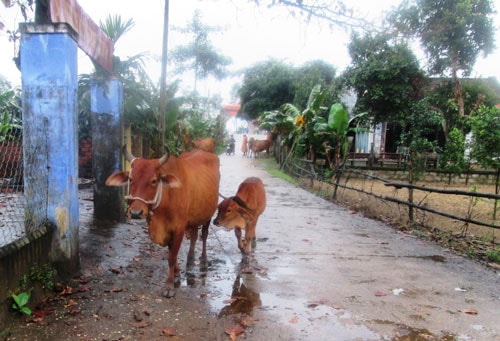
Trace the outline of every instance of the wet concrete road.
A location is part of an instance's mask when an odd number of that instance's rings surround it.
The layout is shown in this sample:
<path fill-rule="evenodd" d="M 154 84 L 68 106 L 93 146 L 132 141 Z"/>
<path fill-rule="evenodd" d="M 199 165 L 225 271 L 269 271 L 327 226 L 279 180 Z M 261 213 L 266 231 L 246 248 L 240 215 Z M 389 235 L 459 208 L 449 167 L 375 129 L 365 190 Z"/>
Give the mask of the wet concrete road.
<path fill-rule="evenodd" d="M 241 256 L 233 233 L 211 225 L 208 243 L 208 271 L 198 263 L 186 270 L 187 242 L 183 244 L 179 258 L 182 274 L 176 297 L 170 300 L 160 297 L 167 273 L 166 250 L 149 242 L 144 220 L 108 226 L 92 221 L 92 191 L 81 191 L 81 213 L 80 246 L 82 271 L 71 289 L 40 309 L 42 318 L 33 318 L 10 329 L 10 340 L 229 340 L 231 332 L 241 340 L 500 340 L 500 277 L 498 273 L 477 263 L 445 251 L 439 247 L 398 232 L 380 222 L 368 219 L 329 202 L 268 173 L 260 160 L 246 159 L 238 153 L 234 156 L 221 155 L 221 194 L 228 196 L 234 194 L 240 182 L 248 176 L 258 176 L 263 180 L 267 194 L 267 207 L 257 226 L 257 248 L 250 267 L 240 264 Z M 201 248 L 200 242 L 196 251 L 199 256 Z"/>
<path fill-rule="evenodd" d="M 249 338 L 253 340 L 328 340 L 432 339 L 483 340 L 500 340 L 500 277 L 498 273 L 481 265 L 445 251 L 439 247 L 398 232 L 380 222 L 365 218 L 313 195 L 265 172 L 258 161 L 221 156 L 222 179 L 221 190 L 225 195 L 232 194 L 240 181 L 247 176 L 260 176 L 263 180 L 267 190 L 268 205 L 257 227 L 258 244 L 255 259 L 259 266 L 267 270 L 265 275 L 255 274 L 241 276 L 248 289 L 258 296 L 252 314 L 258 321 Z M 232 232 L 216 231 L 216 236 L 223 241 L 224 251 L 235 265 L 238 260 L 237 249 L 231 243 Z"/>

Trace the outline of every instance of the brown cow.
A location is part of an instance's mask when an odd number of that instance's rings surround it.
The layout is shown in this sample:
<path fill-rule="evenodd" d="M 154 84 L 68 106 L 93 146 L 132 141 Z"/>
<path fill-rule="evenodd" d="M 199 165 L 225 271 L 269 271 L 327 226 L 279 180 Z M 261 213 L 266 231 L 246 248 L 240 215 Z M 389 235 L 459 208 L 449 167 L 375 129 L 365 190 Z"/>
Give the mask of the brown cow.
<path fill-rule="evenodd" d="M 192 145 L 197 149 L 202 150 L 208 152 L 214 153 L 215 149 L 215 141 L 211 138 L 199 138 L 199 139 L 192 141 Z"/>
<path fill-rule="evenodd" d="M 249 152 L 248 156 L 251 157 L 253 153 L 255 159 L 256 157 L 257 159 L 259 153 L 265 150 L 268 155 L 269 153 L 269 148 L 270 150 L 272 136 L 271 133 L 268 133 L 265 140 L 259 140 L 252 138 L 251 137 L 248 143 L 249 151 Z"/>
<path fill-rule="evenodd" d="M 256 177 L 249 177 L 242 182 L 239 186 L 236 195 L 232 197 L 226 198 L 218 205 L 218 212 L 217 216 L 214 220 L 214 224 L 218 226 L 222 226 L 228 229 L 234 229 L 238 243 L 238 247 L 244 256 L 243 261 L 247 264 L 249 262 L 251 250 L 255 247 L 256 225 L 259 217 L 265 209 L 266 205 L 266 196 L 264 186 L 261 180 Z M 245 229 L 244 244 L 241 238 L 241 230 Z"/>
<path fill-rule="evenodd" d="M 146 218 L 148 222 L 150 239 L 155 243 L 168 247 L 168 274 L 164 296 L 171 297 L 175 296 L 174 280 L 180 273 L 177 257 L 185 232 L 190 236 L 190 246 L 188 256 L 188 265 L 192 264 L 194 257 L 194 249 L 198 233 L 198 227 L 202 225 L 202 233 L 203 249 L 201 259 L 206 263 L 206 242 L 210 221 L 217 208 L 220 176 L 218 155 L 202 151 L 184 152 L 178 157 L 173 156 L 168 152 L 159 159 L 151 159 L 135 158 L 131 153 L 126 152 L 127 159 L 131 164 L 131 172 L 121 171 L 110 175 L 106 181 L 107 186 L 128 186 L 127 200 L 129 212 L 132 218 Z"/>

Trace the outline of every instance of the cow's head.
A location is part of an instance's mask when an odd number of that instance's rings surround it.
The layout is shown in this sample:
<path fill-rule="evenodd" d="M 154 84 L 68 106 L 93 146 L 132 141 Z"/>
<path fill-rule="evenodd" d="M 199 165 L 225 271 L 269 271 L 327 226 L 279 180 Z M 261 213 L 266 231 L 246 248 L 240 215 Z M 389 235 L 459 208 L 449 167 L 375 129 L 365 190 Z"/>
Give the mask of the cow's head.
<path fill-rule="evenodd" d="M 131 163 L 131 169 L 129 172 L 125 171 L 117 172 L 110 175 L 106 181 L 106 186 L 127 186 L 127 194 L 125 198 L 128 204 L 128 209 L 131 217 L 137 219 L 148 218 L 153 211 L 158 208 L 160 204 L 167 192 L 165 188 L 176 188 L 181 186 L 179 179 L 175 176 L 168 173 L 168 169 L 165 166 L 170 156 L 169 150 L 160 159 L 146 159 L 134 157 L 131 153 L 124 149 L 127 160 Z"/>
<path fill-rule="evenodd" d="M 250 220 L 253 211 L 249 208 L 243 200 L 237 196 L 233 196 L 235 197 L 225 198 L 218 206 L 218 212 L 217 216 L 214 220 L 215 225 L 224 227 L 227 229 L 239 228 L 244 229 L 247 225 Z"/>

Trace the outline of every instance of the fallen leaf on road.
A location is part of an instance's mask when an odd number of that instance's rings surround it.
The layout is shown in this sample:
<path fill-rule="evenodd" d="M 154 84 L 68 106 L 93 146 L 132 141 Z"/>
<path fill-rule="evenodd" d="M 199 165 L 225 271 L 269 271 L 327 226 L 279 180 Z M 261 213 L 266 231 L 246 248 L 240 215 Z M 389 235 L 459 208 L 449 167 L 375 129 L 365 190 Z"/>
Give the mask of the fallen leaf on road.
<path fill-rule="evenodd" d="M 77 303 L 75 300 L 70 299 L 66 305 L 64 305 L 65 308 L 70 307 L 78 304 Z"/>
<path fill-rule="evenodd" d="M 475 309 L 469 308 L 471 309 L 466 309 L 462 311 L 465 313 L 471 315 L 477 315 L 478 313 L 479 312 Z"/>
<path fill-rule="evenodd" d="M 162 331 L 162 335 L 171 336 L 176 336 L 177 334 L 176 330 L 173 328 L 163 328 Z"/>
<path fill-rule="evenodd" d="M 110 271 L 113 273 L 118 274 L 122 274 L 124 273 L 123 269 L 119 268 L 116 268 L 110 267 Z"/>
<path fill-rule="evenodd" d="M 131 324 L 134 326 L 132 327 L 139 328 L 144 328 L 152 324 L 150 323 L 152 322 L 143 321 L 145 322 L 138 322 Z"/>
<path fill-rule="evenodd" d="M 376 296 L 387 296 L 387 294 L 381 291 L 377 290 L 374 292 L 375 297 Z"/>
<path fill-rule="evenodd" d="M 73 294 L 73 288 L 69 286 L 65 286 L 59 294 L 60 295 L 69 295 Z"/>

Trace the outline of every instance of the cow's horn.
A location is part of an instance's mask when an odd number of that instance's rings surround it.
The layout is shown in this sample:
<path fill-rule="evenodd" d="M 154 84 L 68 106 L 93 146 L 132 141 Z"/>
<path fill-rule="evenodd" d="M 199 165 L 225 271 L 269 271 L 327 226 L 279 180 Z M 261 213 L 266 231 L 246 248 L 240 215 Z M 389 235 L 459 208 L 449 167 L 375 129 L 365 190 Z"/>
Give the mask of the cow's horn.
<path fill-rule="evenodd" d="M 135 158 L 133 154 L 129 151 L 127 149 L 125 144 L 123 147 L 123 152 L 125 156 L 127 161 L 132 162 Z"/>
<path fill-rule="evenodd" d="M 169 146 L 165 146 L 166 150 L 166 152 L 159 160 L 159 164 L 162 165 L 167 161 L 170 155 L 170 151 L 168 147 Z"/>

